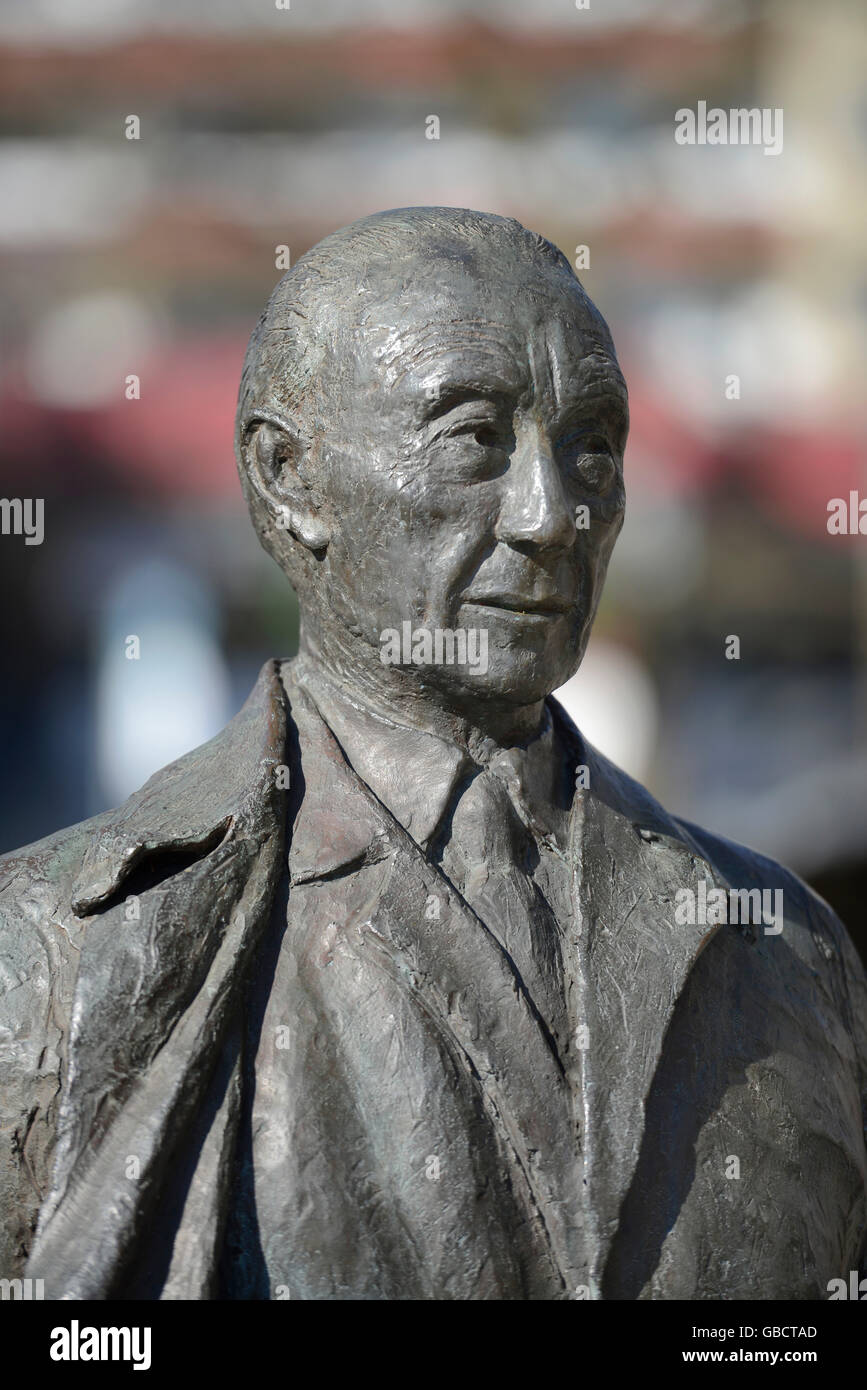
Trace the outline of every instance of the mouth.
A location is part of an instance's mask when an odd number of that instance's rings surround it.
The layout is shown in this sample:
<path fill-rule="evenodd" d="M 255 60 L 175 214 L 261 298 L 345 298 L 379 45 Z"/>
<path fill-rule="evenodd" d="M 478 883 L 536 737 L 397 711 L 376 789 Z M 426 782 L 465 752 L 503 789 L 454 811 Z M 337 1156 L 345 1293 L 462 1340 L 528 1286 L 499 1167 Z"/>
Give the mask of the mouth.
<path fill-rule="evenodd" d="M 511 593 L 496 593 L 470 596 L 463 600 L 465 604 L 511 612 L 521 616 L 528 615 L 553 618 L 561 616 L 568 611 L 571 606 L 569 602 L 557 595 L 538 598 L 533 598 Z"/>

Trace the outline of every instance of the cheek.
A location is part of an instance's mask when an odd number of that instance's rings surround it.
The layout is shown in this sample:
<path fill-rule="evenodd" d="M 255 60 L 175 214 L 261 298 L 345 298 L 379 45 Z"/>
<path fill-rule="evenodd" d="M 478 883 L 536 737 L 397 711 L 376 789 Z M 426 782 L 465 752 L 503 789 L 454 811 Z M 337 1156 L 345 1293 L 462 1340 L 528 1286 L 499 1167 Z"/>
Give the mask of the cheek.
<path fill-rule="evenodd" d="M 603 572 L 623 524 L 625 511 L 623 495 L 621 491 L 610 499 L 595 502 L 590 509 L 591 524 L 589 530 L 578 530 L 578 549 L 586 559 L 590 558 L 594 569 L 602 567 Z"/>
<path fill-rule="evenodd" d="M 617 510 L 613 512 L 600 538 L 599 549 L 600 561 L 603 573 L 607 567 L 613 549 L 622 528 L 625 514 L 622 504 Z"/>
<path fill-rule="evenodd" d="M 614 493 L 601 504 L 599 513 L 602 523 L 612 531 L 615 537 L 621 528 L 624 520 L 625 512 L 625 492 L 621 484 Z"/>

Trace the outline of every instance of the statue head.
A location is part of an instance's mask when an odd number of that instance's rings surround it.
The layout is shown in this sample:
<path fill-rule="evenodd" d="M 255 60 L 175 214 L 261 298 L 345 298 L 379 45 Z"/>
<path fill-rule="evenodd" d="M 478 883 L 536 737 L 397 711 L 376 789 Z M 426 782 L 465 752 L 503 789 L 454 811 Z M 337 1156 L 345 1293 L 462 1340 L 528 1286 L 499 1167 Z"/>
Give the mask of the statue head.
<path fill-rule="evenodd" d="M 624 511 L 623 456 L 628 426 L 627 394 L 608 328 L 560 251 L 513 220 L 456 208 L 407 208 L 366 217 L 327 237 L 305 254 L 278 284 L 252 335 L 243 368 L 236 429 L 236 450 L 242 484 L 259 539 L 293 584 L 302 609 L 302 644 L 322 661 L 364 681 L 386 682 L 459 714 L 533 707 L 576 672 L 582 658 Z M 444 650 L 413 640 L 413 660 L 396 659 L 390 633 L 476 633 L 474 662 L 442 659 Z"/>

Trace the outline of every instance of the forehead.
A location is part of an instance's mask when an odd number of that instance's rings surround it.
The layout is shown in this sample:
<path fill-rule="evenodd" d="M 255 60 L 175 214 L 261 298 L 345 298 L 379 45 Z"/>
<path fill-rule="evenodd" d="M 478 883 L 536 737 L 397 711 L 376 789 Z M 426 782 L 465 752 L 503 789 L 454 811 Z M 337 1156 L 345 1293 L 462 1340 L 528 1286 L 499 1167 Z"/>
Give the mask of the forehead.
<path fill-rule="evenodd" d="M 489 265 L 468 269 L 464 264 L 438 261 L 424 267 L 409 281 L 398 282 L 364 309 L 353 332 L 357 380 L 372 386 L 377 382 L 396 394 L 426 393 L 450 381 L 516 392 L 526 388 L 542 374 L 559 379 L 619 376 L 610 336 L 604 323 L 579 286 L 564 273 L 531 264 L 515 266 Z"/>

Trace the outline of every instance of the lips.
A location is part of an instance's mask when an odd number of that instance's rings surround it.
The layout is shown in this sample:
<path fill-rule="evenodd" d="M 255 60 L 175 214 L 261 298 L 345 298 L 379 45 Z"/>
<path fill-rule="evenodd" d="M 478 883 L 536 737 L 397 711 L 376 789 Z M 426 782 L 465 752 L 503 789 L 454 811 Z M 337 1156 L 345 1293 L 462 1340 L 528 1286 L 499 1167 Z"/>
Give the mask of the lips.
<path fill-rule="evenodd" d="M 487 607 L 497 608 L 521 614 L 529 614 L 555 617 L 567 612 L 571 606 L 568 601 L 557 595 L 531 597 L 509 592 L 508 593 L 474 594 L 464 599 L 464 603 Z"/>

